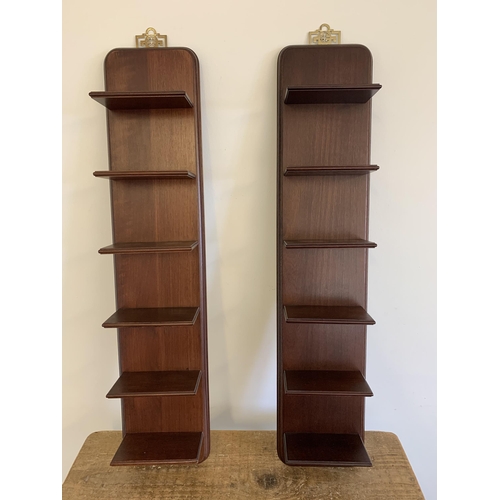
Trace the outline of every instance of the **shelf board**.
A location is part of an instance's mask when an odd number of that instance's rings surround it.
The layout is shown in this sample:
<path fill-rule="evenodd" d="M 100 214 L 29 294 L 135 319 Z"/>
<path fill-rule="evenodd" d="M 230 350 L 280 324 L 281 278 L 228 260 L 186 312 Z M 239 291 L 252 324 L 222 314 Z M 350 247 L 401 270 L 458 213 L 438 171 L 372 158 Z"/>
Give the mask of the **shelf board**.
<path fill-rule="evenodd" d="M 312 249 L 335 248 L 375 248 L 377 244 L 367 240 L 359 239 L 345 239 L 341 240 L 285 240 L 284 245 L 286 249 Z"/>
<path fill-rule="evenodd" d="M 362 374 L 358 371 L 309 370 L 286 370 L 284 376 L 284 388 L 286 394 L 304 395 L 313 394 L 331 395 L 338 396 L 361 396 L 368 397 L 374 395 Z"/>
<path fill-rule="evenodd" d="M 138 242 L 116 243 L 99 249 L 99 254 L 133 254 L 152 253 L 187 252 L 192 251 L 198 245 L 198 241 L 172 241 L 170 242 Z"/>
<path fill-rule="evenodd" d="M 187 170 L 173 171 L 148 171 L 144 170 L 138 171 L 115 171 L 110 170 L 106 171 L 94 171 L 93 176 L 100 178 L 106 178 L 112 180 L 146 179 L 195 179 L 196 177 L 195 173 Z"/>
<path fill-rule="evenodd" d="M 189 108 L 193 107 L 192 102 L 186 92 L 182 91 L 160 91 L 138 92 L 93 91 L 89 93 L 89 96 L 110 110 L 154 109 Z"/>
<path fill-rule="evenodd" d="M 374 165 L 354 165 L 352 166 L 304 166 L 288 167 L 283 174 L 286 176 L 312 176 L 335 175 L 364 175 L 378 170 L 380 166 Z"/>
<path fill-rule="evenodd" d="M 141 372 L 124 372 L 113 386 L 106 396 L 108 398 L 139 397 L 144 396 L 194 395 L 196 395 L 201 377 L 201 371 L 197 370 L 181 370 L 179 371 L 163 371 Z"/>
<path fill-rule="evenodd" d="M 287 88 L 284 100 L 284 104 L 360 104 L 368 102 L 373 96 L 381 88 L 381 84 L 366 84 L 362 85 L 326 85 L 304 86 L 293 86 Z"/>
<path fill-rule="evenodd" d="M 294 306 L 288 305 L 283 305 L 286 323 L 309 323 L 332 324 L 353 324 L 372 325 L 376 323 L 361 306 L 314 306 L 298 305 Z"/>
<path fill-rule="evenodd" d="M 359 434 L 335 434 L 313 433 L 293 433 L 289 432 L 284 434 L 285 454 L 285 463 L 292 465 L 340 466 L 342 467 L 355 466 L 372 466 L 371 461 Z"/>
<path fill-rule="evenodd" d="M 123 308 L 118 310 L 101 325 L 105 328 L 143 327 L 180 326 L 189 326 L 195 323 L 199 313 L 199 307 L 170 307 L 166 308 Z"/>
<path fill-rule="evenodd" d="M 126 434 L 111 462 L 111 465 L 132 465 L 180 463 L 197 463 L 199 459 L 203 436 L 203 432 L 159 432 L 157 433 L 134 433 Z"/>

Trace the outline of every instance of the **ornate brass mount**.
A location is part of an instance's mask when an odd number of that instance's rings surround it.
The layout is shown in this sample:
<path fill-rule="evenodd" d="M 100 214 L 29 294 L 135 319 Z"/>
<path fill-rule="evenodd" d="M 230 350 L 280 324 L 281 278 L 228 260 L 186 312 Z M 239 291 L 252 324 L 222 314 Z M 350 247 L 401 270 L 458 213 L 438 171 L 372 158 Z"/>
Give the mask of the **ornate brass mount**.
<path fill-rule="evenodd" d="M 309 44 L 325 45 L 330 44 L 341 44 L 341 31 L 336 31 L 330 28 L 329 24 L 322 24 L 318 30 L 309 32 Z"/>
<path fill-rule="evenodd" d="M 141 35 L 136 35 L 136 47 L 141 48 L 148 48 L 167 47 L 167 35 L 160 35 L 154 28 L 150 27 Z"/>

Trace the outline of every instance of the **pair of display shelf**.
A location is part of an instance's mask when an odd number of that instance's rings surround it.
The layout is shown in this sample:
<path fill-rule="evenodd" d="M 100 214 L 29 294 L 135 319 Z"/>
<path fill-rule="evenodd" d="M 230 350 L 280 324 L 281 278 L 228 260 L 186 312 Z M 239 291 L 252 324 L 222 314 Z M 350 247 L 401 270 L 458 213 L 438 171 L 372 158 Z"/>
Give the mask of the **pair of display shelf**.
<path fill-rule="evenodd" d="M 110 171 L 95 171 L 94 176 L 110 179 L 114 243 L 98 252 L 114 255 L 117 310 L 102 326 L 118 329 L 120 377 L 106 397 L 122 399 L 123 440 L 112 465 L 201 462 L 209 455 L 209 432 L 205 263 L 198 61 L 190 49 L 117 49 L 109 53 L 105 61 L 106 91 L 89 94 L 107 108 Z M 379 168 L 370 164 L 371 98 L 381 86 L 371 83 L 372 67 L 370 51 L 359 45 L 333 46 L 294 46 L 283 49 L 278 61 L 278 405 L 277 450 L 282 462 L 292 465 L 365 466 L 371 463 L 364 447 L 364 398 L 373 394 L 366 381 L 366 326 L 375 323 L 366 311 L 367 291 L 367 251 L 377 245 L 368 240 L 369 174 Z"/>
<path fill-rule="evenodd" d="M 377 245 L 368 240 L 369 175 L 380 167 L 370 164 L 371 97 L 382 87 L 371 82 L 372 72 L 371 54 L 365 47 L 357 45 L 335 45 L 331 46 L 289 46 L 281 52 L 278 64 L 278 250 L 278 455 L 288 465 L 370 466 L 371 462 L 364 446 L 364 398 L 373 394 L 366 380 L 366 326 L 376 323 L 366 311 L 367 289 L 367 250 Z"/>
<path fill-rule="evenodd" d="M 107 108 L 109 158 L 110 170 L 94 172 L 95 177 L 110 179 L 114 244 L 100 249 L 98 253 L 114 255 L 117 311 L 103 323 L 104 328 L 118 328 L 120 376 L 106 397 L 122 399 L 123 440 L 111 463 L 115 465 L 170 463 L 199 463 L 209 455 L 209 427 L 205 271 L 199 73 L 198 60 L 190 49 L 163 49 L 115 49 L 108 54 L 105 61 L 106 91 L 89 93 L 91 97 Z"/>

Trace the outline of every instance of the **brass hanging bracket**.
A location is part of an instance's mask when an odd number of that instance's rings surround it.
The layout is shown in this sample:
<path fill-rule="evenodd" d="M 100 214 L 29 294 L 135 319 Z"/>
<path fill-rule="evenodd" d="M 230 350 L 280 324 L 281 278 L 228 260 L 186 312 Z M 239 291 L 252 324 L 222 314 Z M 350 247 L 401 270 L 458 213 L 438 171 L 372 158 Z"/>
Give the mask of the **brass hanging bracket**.
<path fill-rule="evenodd" d="M 135 35 L 137 49 L 138 48 L 150 48 L 167 47 L 167 35 L 160 35 L 154 28 L 150 27 L 141 35 Z"/>
<path fill-rule="evenodd" d="M 336 31 L 330 28 L 329 24 L 322 24 L 318 30 L 313 31 L 309 32 L 309 44 L 323 45 L 334 44 L 341 44 L 341 31 Z"/>

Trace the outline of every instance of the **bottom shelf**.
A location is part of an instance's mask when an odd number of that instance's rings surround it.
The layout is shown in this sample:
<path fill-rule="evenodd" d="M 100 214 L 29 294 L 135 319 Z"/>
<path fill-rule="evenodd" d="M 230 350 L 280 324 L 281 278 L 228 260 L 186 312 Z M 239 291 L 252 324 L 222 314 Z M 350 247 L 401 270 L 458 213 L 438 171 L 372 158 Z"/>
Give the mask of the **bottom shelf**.
<path fill-rule="evenodd" d="M 162 432 L 158 433 L 134 433 L 126 434 L 115 455 L 112 460 L 110 465 L 144 465 L 176 463 L 198 463 L 200 454 L 203 435 L 202 432 Z"/>
<path fill-rule="evenodd" d="M 372 465 L 369 457 L 362 441 L 358 434 L 334 434 L 312 433 L 284 433 L 285 463 L 289 465 L 332 466 L 346 467 L 347 466 L 363 466 L 368 467 Z"/>

